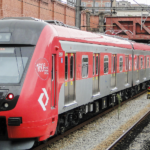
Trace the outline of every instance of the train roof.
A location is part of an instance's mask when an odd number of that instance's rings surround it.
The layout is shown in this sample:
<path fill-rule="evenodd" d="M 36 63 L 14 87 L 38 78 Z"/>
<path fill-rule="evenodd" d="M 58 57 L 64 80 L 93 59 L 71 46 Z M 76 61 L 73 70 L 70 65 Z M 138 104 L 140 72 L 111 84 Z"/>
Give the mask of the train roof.
<path fill-rule="evenodd" d="M 150 51 L 150 46 L 146 44 L 140 43 L 132 42 L 132 44 L 135 50 L 139 50 Z"/>
<path fill-rule="evenodd" d="M 47 24 L 46 22 L 40 22 L 31 20 L 27 20 L 23 19 L 21 20 L 13 18 L 14 19 L 9 18 L 9 19 L 0 20 L 0 33 L 11 33 L 11 36 L 10 41 L 1 41 L 0 39 L 0 44 L 9 44 L 32 45 L 36 45 L 37 42 L 42 31 Z"/>
<path fill-rule="evenodd" d="M 97 34 L 85 31 L 78 30 L 67 28 L 66 28 L 59 26 L 55 26 L 54 24 L 54 27 L 58 33 L 59 37 L 62 40 L 66 40 L 64 39 L 71 41 L 84 42 L 88 43 L 99 44 L 107 46 L 111 46 L 123 48 L 132 49 L 135 48 L 133 49 L 137 50 L 150 51 L 150 46 L 146 44 L 138 43 L 128 40 L 124 39 L 120 39 L 113 37 L 108 36 L 103 34 Z M 133 48 L 132 47 L 133 45 Z"/>
<path fill-rule="evenodd" d="M 102 34 L 97 34 L 85 31 L 69 28 L 65 28 L 67 27 L 53 25 L 38 19 L 30 17 L 19 17 L 15 18 L 4 18 L 1 20 L 0 21 L 0 33 L 6 33 L 11 32 L 13 38 L 11 38 L 10 42 L 1 42 L 0 40 L 0 43 L 7 44 L 21 44 L 36 45 L 37 42 L 41 33 L 45 26 L 49 25 L 54 32 L 56 33 L 54 30 L 58 31 L 56 36 L 58 36 L 60 40 L 64 40 L 76 42 L 81 42 L 85 43 L 98 44 L 107 46 L 111 46 L 123 48 L 132 49 L 132 45 L 133 45 L 134 49 L 137 50 L 146 50 L 144 51 L 150 50 L 150 46 L 149 45 L 137 43 L 127 40 L 120 39 L 112 37 Z"/>
<path fill-rule="evenodd" d="M 122 48 L 132 49 L 132 47 L 129 41 L 125 40 L 117 39 L 118 38 L 109 37 L 104 35 L 100 35 L 93 33 L 85 31 L 68 28 L 65 28 L 60 26 L 52 25 L 56 30 L 58 34 L 60 40 L 74 41 L 79 42 L 87 43 L 98 44 L 109 46 L 121 47 Z"/>

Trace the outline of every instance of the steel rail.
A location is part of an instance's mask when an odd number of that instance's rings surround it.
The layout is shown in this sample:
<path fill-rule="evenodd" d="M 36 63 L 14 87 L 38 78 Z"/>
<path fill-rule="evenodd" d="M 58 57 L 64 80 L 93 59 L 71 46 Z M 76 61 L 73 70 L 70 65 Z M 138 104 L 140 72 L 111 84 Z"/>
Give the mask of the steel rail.
<path fill-rule="evenodd" d="M 62 135 L 58 135 L 49 139 L 49 140 L 44 143 L 39 145 L 39 146 L 33 148 L 30 150 L 41 150 L 43 148 L 47 147 L 51 144 L 59 140 L 73 132 L 88 124 L 93 121 L 101 117 L 114 110 L 117 108 L 118 108 L 118 104 L 116 105 L 113 107 L 112 107 L 105 111 L 91 118 L 76 126 L 70 129 L 63 134 Z M 148 90 L 145 90 L 132 97 L 127 100 L 124 101 L 120 104 L 121 106 L 126 103 L 129 102 L 129 101 L 134 99 L 140 96 L 146 92 Z"/>
<path fill-rule="evenodd" d="M 138 121 L 134 124 L 123 134 L 114 142 L 107 148 L 107 150 L 111 150 L 115 148 L 128 134 L 134 129 L 135 129 L 137 125 L 141 123 L 149 114 L 150 116 L 150 108 Z"/>

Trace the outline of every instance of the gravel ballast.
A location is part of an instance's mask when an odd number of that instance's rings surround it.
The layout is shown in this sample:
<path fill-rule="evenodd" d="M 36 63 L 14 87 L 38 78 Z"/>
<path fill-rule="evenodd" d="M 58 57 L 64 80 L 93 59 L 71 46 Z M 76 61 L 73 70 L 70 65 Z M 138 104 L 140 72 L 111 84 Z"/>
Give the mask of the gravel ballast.
<path fill-rule="evenodd" d="M 140 118 L 140 115 L 144 114 L 150 107 L 150 100 L 147 99 L 146 94 L 145 94 L 141 96 L 132 101 L 128 102 L 122 106 L 121 105 L 119 116 L 119 120 L 118 117 L 118 109 L 117 109 L 94 121 L 80 129 L 76 131 L 64 138 L 48 146 L 50 147 L 42 149 L 45 150 L 90 150 L 95 149 L 93 150 L 99 149 L 101 150 L 106 148 L 108 146 L 113 142 L 114 138 L 116 138 L 121 134 L 127 129 L 129 128 L 130 124 L 132 125 L 134 121 L 135 121 Z"/>

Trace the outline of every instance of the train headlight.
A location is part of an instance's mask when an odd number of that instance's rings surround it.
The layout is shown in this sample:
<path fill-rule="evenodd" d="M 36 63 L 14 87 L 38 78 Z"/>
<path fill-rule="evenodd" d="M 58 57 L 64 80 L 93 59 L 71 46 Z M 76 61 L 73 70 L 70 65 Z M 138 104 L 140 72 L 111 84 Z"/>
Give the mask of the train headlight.
<path fill-rule="evenodd" d="M 8 103 L 4 103 L 4 107 L 7 108 L 9 107 L 9 104 Z"/>
<path fill-rule="evenodd" d="M 7 95 L 7 99 L 12 100 L 14 97 L 15 96 L 11 93 L 10 93 Z"/>

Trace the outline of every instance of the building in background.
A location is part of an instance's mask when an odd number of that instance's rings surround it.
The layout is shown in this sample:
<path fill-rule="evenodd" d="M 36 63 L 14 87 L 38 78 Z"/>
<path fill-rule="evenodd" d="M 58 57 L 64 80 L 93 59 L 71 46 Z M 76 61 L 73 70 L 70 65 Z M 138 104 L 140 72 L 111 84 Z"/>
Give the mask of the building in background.
<path fill-rule="evenodd" d="M 62 3 L 66 4 L 70 6 L 75 7 L 76 1 L 77 0 L 57 0 L 60 1 Z"/>
<path fill-rule="evenodd" d="M 95 0 L 95 7 L 111 7 L 111 0 Z M 85 7 L 94 7 L 94 5 L 93 0 L 82 0 L 81 5 Z M 95 12 L 104 11 L 106 10 L 98 9 L 95 9 Z M 116 1 L 117 0 L 114 0 L 113 3 L 113 7 L 115 7 L 116 3 L 115 5 Z M 108 10 L 110 9 L 107 10 L 105 11 L 110 11 Z"/>
<path fill-rule="evenodd" d="M 75 7 L 72 6 L 65 3 L 65 0 L 61 1 L 61 2 L 57 0 L 0 0 L 0 19 L 6 17 L 32 17 L 44 20 L 57 20 L 71 26 L 75 26 L 75 17 L 76 12 L 75 11 Z M 81 16 L 81 22 L 82 30 L 86 30 L 86 15 L 85 11 L 82 11 Z M 70 0 L 68 1 L 77 2 L 74 0 Z"/>
<path fill-rule="evenodd" d="M 116 7 L 131 7 L 131 3 L 127 1 L 117 1 L 116 3 Z"/>
<path fill-rule="evenodd" d="M 116 15 L 119 16 L 141 16 L 143 14 L 149 14 L 148 11 L 144 11 L 146 10 L 142 11 L 142 12 L 137 9 L 138 10 L 129 10 L 121 9 L 117 11 L 115 12 L 117 12 Z M 116 7 L 132 7 L 130 8 L 135 7 L 148 7 L 148 5 L 144 4 L 139 4 L 141 5 L 135 4 L 131 4 L 130 2 L 123 0 L 121 1 L 117 1 L 116 3 Z"/>
<path fill-rule="evenodd" d="M 111 4 L 112 1 L 112 7 L 116 7 L 116 0 L 110 1 L 112 0 L 95 0 L 95 7 L 97 7 L 102 8 L 100 9 L 96 8 L 95 10 L 94 8 L 94 12 L 92 9 L 85 8 L 87 9 L 86 22 L 87 20 L 87 31 L 95 32 L 99 32 L 103 33 L 105 29 L 105 17 L 108 16 L 115 15 L 111 13 L 111 8 L 110 10 Z M 82 0 L 82 6 L 87 7 L 93 7 L 94 5 L 94 1 L 92 0 Z M 102 9 L 104 7 L 108 7 L 108 9 Z"/>

